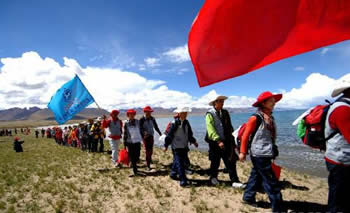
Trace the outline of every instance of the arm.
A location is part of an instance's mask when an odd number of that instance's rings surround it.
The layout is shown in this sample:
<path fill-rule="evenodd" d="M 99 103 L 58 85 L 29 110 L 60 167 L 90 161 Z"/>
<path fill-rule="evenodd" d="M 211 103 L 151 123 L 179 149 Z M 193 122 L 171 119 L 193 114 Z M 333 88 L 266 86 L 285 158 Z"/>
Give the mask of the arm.
<path fill-rule="evenodd" d="M 145 136 L 144 131 L 145 133 L 144 125 L 145 119 L 143 116 L 140 120 L 140 129 L 141 137 L 144 138 Z"/>
<path fill-rule="evenodd" d="M 108 128 L 110 124 L 111 120 L 109 120 L 103 119 L 102 124 L 103 129 L 104 128 Z"/>
<path fill-rule="evenodd" d="M 338 129 L 339 131 L 344 137 L 349 144 L 350 144 L 350 107 L 344 106 L 340 106 L 333 111 L 329 118 L 329 122 L 332 128 L 334 129 Z"/>
<path fill-rule="evenodd" d="M 196 140 L 193 136 L 193 132 L 191 126 L 189 122 L 187 122 L 188 126 L 188 134 L 189 142 L 192 144 L 196 144 Z"/>
<path fill-rule="evenodd" d="M 127 126 L 128 125 L 124 125 L 124 129 L 123 127 L 124 131 L 123 129 L 124 133 L 123 137 L 124 147 L 126 144 L 128 135 Z"/>
<path fill-rule="evenodd" d="M 160 137 L 162 134 L 155 119 L 153 117 L 153 123 L 155 131 L 156 130 Z"/>
<path fill-rule="evenodd" d="M 215 128 L 214 119 L 210 113 L 209 112 L 206 116 L 206 125 L 208 134 L 208 138 L 213 141 L 217 141 L 216 142 L 220 141 L 220 137 L 217 133 Z"/>
<path fill-rule="evenodd" d="M 174 137 L 175 129 L 176 131 L 175 124 L 176 123 L 172 122 L 168 133 L 165 139 L 165 143 L 164 145 L 166 148 L 171 144 Z"/>
<path fill-rule="evenodd" d="M 246 128 L 242 136 L 242 138 L 240 150 L 241 153 L 246 154 L 247 152 L 247 151 L 249 140 L 250 135 L 251 135 L 256 127 L 256 124 L 257 120 L 256 116 L 251 116 L 246 124 Z"/>

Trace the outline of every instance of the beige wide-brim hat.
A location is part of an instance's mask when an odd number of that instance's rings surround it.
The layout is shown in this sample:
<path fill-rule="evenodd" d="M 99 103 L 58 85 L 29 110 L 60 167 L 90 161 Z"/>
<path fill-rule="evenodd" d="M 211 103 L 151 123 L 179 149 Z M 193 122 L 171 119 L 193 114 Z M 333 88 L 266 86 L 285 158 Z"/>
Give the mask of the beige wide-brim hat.
<path fill-rule="evenodd" d="M 226 96 L 220 96 L 222 95 L 218 96 L 213 100 L 209 102 L 210 107 L 211 106 L 214 106 L 215 101 L 220 100 L 225 100 L 229 98 Z"/>
<path fill-rule="evenodd" d="M 344 80 L 338 85 L 337 85 L 333 91 L 331 96 L 334 97 L 336 97 L 342 93 L 346 90 L 350 88 L 350 80 Z"/>
<path fill-rule="evenodd" d="M 176 113 L 187 112 L 191 112 L 192 111 L 191 108 L 187 107 L 179 107 L 173 111 Z"/>

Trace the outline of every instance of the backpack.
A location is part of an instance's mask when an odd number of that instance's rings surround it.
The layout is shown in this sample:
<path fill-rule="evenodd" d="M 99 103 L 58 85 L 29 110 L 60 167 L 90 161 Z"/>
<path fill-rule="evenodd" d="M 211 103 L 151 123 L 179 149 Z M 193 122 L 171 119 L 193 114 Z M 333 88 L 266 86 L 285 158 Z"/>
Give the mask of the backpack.
<path fill-rule="evenodd" d="M 236 146 L 239 152 L 240 152 L 240 149 L 242 137 L 246 129 L 246 127 L 247 123 L 244 123 L 236 130 L 234 134 L 236 133 Z M 257 118 L 256 122 L 256 126 L 254 131 L 253 132 L 250 136 L 249 139 L 248 148 L 247 150 L 249 151 L 250 146 L 253 139 L 256 133 L 262 122 L 262 118 L 258 114 L 254 114 L 251 116 L 255 116 Z"/>
<path fill-rule="evenodd" d="M 322 151 L 326 151 L 326 142 L 340 132 L 338 131 L 334 132 L 326 138 L 324 133 L 326 122 L 327 115 L 331 105 L 336 102 L 331 103 L 326 100 L 327 104 L 323 105 L 318 105 L 313 108 L 298 124 L 297 135 L 303 142 L 306 145 L 316 149 L 320 149 Z M 342 100 L 336 100 L 339 101 L 346 102 L 348 101 Z"/>

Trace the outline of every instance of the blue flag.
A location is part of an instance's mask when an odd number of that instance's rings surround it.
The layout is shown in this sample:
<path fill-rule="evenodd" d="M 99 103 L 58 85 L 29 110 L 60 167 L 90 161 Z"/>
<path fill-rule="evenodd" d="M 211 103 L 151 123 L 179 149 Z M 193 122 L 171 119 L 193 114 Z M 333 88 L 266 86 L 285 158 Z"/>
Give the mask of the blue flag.
<path fill-rule="evenodd" d="M 88 91 L 78 76 L 76 75 L 73 79 L 64 84 L 60 89 L 58 89 L 55 95 L 53 95 L 49 103 L 48 102 L 48 107 L 53 113 L 58 124 L 62 124 L 69 120 L 76 114 L 95 101 L 94 99 Z"/>

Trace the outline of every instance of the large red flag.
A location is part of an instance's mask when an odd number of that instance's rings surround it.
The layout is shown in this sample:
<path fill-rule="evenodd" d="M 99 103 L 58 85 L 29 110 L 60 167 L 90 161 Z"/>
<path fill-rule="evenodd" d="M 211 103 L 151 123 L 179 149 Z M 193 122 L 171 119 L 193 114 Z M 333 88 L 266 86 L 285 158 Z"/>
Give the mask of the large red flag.
<path fill-rule="evenodd" d="M 206 0 L 191 28 L 188 44 L 190 56 L 195 69 L 198 81 L 200 86 L 206 86 L 223 80 L 242 75 L 282 59 L 289 57 L 342 41 L 350 39 L 350 0 Z"/>

